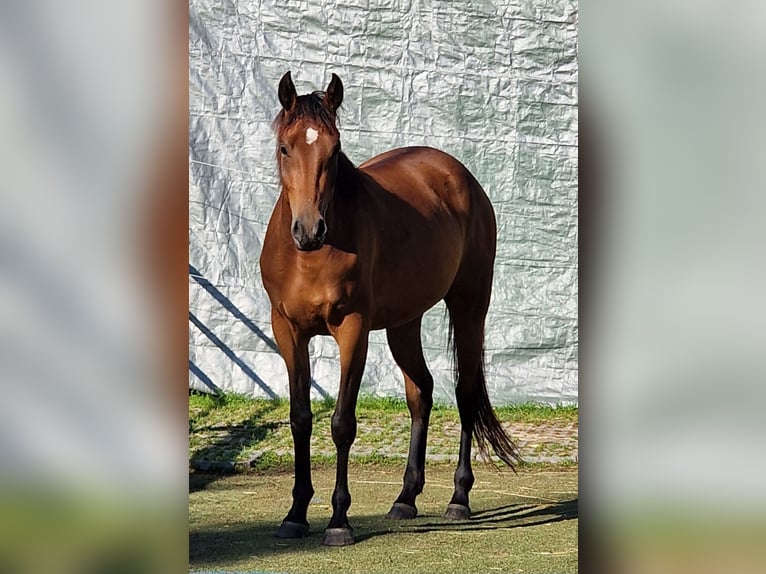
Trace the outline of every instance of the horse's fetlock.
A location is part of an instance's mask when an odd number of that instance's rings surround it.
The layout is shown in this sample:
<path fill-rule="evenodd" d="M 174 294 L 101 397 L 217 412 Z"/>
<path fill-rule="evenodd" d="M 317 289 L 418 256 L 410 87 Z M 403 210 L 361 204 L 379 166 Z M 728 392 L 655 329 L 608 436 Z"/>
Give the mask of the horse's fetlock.
<path fill-rule="evenodd" d="M 460 466 L 457 470 L 455 474 L 455 485 L 466 490 L 466 491 L 471 489 L 474 483 L 474 476 L 471 469 L 468 467 L 464 467 Z"/>
<path fill-rule="evenodd" d="M 347 489 L 341 490 L 337 489 L 333 494 L 332 499 L 333 508 L 349 509 L 351 503 L 351 495 Z"/>
<path fill-rule="evenodd" d="M 424 472 L 411 467 L 408 467 L 405 472 L 404 480 L 405 484 L 410 486 L 413 491 L 418 494 L 422 492 L 425 482 L 425 477 Z"/>

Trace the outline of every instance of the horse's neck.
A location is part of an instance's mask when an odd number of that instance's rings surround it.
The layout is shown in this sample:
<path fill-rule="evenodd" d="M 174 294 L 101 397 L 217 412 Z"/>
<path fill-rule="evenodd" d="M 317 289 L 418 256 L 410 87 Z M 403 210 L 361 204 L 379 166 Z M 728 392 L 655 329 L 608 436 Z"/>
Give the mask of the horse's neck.
<path fill-rule="evenodd" d="M 336 190 L 340 187 L 341 193 L 349 191 L 352 192 L 359 184 L 360 173 L 358 169 L 344 153 L 340 152 L 338 159 L 338 170 L 336 182 Z"/>
<path fill-rule="evenodd" d="M 333 231 L 336 239 L 346 236 L 355 236 L 357 226 L 360 220 L 368 217 L 361 206 L 366 205 L 365 195 L 367 191 L 365 184 L 365 174 L 358 169 L 345 154 L 341 152 L 338 159 L 338 168 L 331 209 L 328 214 L 328 225 Z"/>
<path fill-rule="evenodd" d="M 344 206 L 339 211 L 345 211 L 355 203 L 353 200 L 357 197 L 363 184 L 362 179 L 363 175 L 360 171 L 342 151 L 338 158 L 338 168 L 334 193 L 333 198 L 334 207 Z M 333 210 L 338 212 L 338 209 Z"/>

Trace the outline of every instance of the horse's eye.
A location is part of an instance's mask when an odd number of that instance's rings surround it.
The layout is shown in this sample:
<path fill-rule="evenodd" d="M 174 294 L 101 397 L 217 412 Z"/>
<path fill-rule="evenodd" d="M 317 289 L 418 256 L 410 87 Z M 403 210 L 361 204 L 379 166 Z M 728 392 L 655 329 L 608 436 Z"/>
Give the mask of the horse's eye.
<path fill-rule="evenodd" d="M 288 152 L 287 147 L 283 144 L 281 144 L 280 147 L 280 153 L 285 156 L 289 153 Z"/>

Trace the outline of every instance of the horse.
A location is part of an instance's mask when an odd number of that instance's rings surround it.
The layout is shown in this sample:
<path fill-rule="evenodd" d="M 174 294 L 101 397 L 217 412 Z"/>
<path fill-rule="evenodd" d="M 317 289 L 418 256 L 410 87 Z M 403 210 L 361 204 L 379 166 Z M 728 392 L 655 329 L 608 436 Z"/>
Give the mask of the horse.
<path fill-rule="evenodd" d="M 292 507 L 274 535 L 283 539 L 308 536 L 307 509 L 313 495 L 310 464 L 312 421 L 308 342 L 315 335 L 331 335 L 339 346 L 340 384 L 330 429 L 337 453 L 336 481 L 332 499 L 333 512 L 324 536 L 324 544 L 336 547 L 355 543 L 348 516 L 351 499 L 348 486 L 348 458 L 357 430 L 355 411 L 371 330 L 385 329 L 390 350 L 404 377 L 406 401 L 412 419 L 409 451 L 401 491 L 387 516 L 392 519 L 411 519 L 417 515 L 416 498 L 424 488 L 427 432 L 432 404 L 433 379 L 424 358 L 420 335 L 422 315 L 442 299 L 446 304 L 456 377 L 456 397 L 461 423 L 459 458 L 454 478 L 454 491 L 444 517 L 461 521 L 470 518 L 469 494 L 474 482 L 471 461 L 472 436 L 486 456 L 489 444 L 500 459 L 512 468 L 520 459 L 517 447 L 499 424 L 488 397 L 483 364 L 484 326 L 490 300 L 496 244 L 496 223 L 493 207 L 479 183 L 463 164 L 444 152 L 428 147 L 405 147 L 387 151 L 356 167 L 343 152 L 336 120 L 344 93 L 341 79 L 334 73 L 325 91 L 298 95 L 289 71 L 279 80 L 278 95 L 281 108 L 272 125 L 276 135 L 276 159 L 281 188 L 263 241 L 260 265 L 263 284 L 270 300 L 272 330 L 288 372 L 290 403 L 290 425 L 294 443 L 295 469 Z"/>

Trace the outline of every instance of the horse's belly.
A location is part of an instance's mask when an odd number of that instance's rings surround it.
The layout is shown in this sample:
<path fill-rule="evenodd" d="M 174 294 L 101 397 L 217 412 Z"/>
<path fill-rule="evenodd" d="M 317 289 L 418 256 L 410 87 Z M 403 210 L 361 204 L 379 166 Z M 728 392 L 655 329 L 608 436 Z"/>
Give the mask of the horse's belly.
<path fill-rule="evenodd" d="M 380 302 L 375 311 L 372 322 L 372 330 L 385 329 L 399 326 L 407 323 L 419 317 L 443 298 L 446 293 L 446 290 L 439 295 L 420 299 L 412 299 L 406 302 L 398 301 L 388 301 Z"/>
<path fill-rule="evenodd" d="M 432 307 L 445 296 L 452 284 L 459 268 L 461 251 L 456 238 L 455 247 L 444 245 L 450 249 L 431 250 L 424 252 L 411 251 L 408 257 L 403 257 L 387 267 L 384 273 L 378 273 L 372 289 L 373 297 L 372 306 L 374 310 L 372 323 L 374 329 L 394 327 L 415 319 Z"/>

